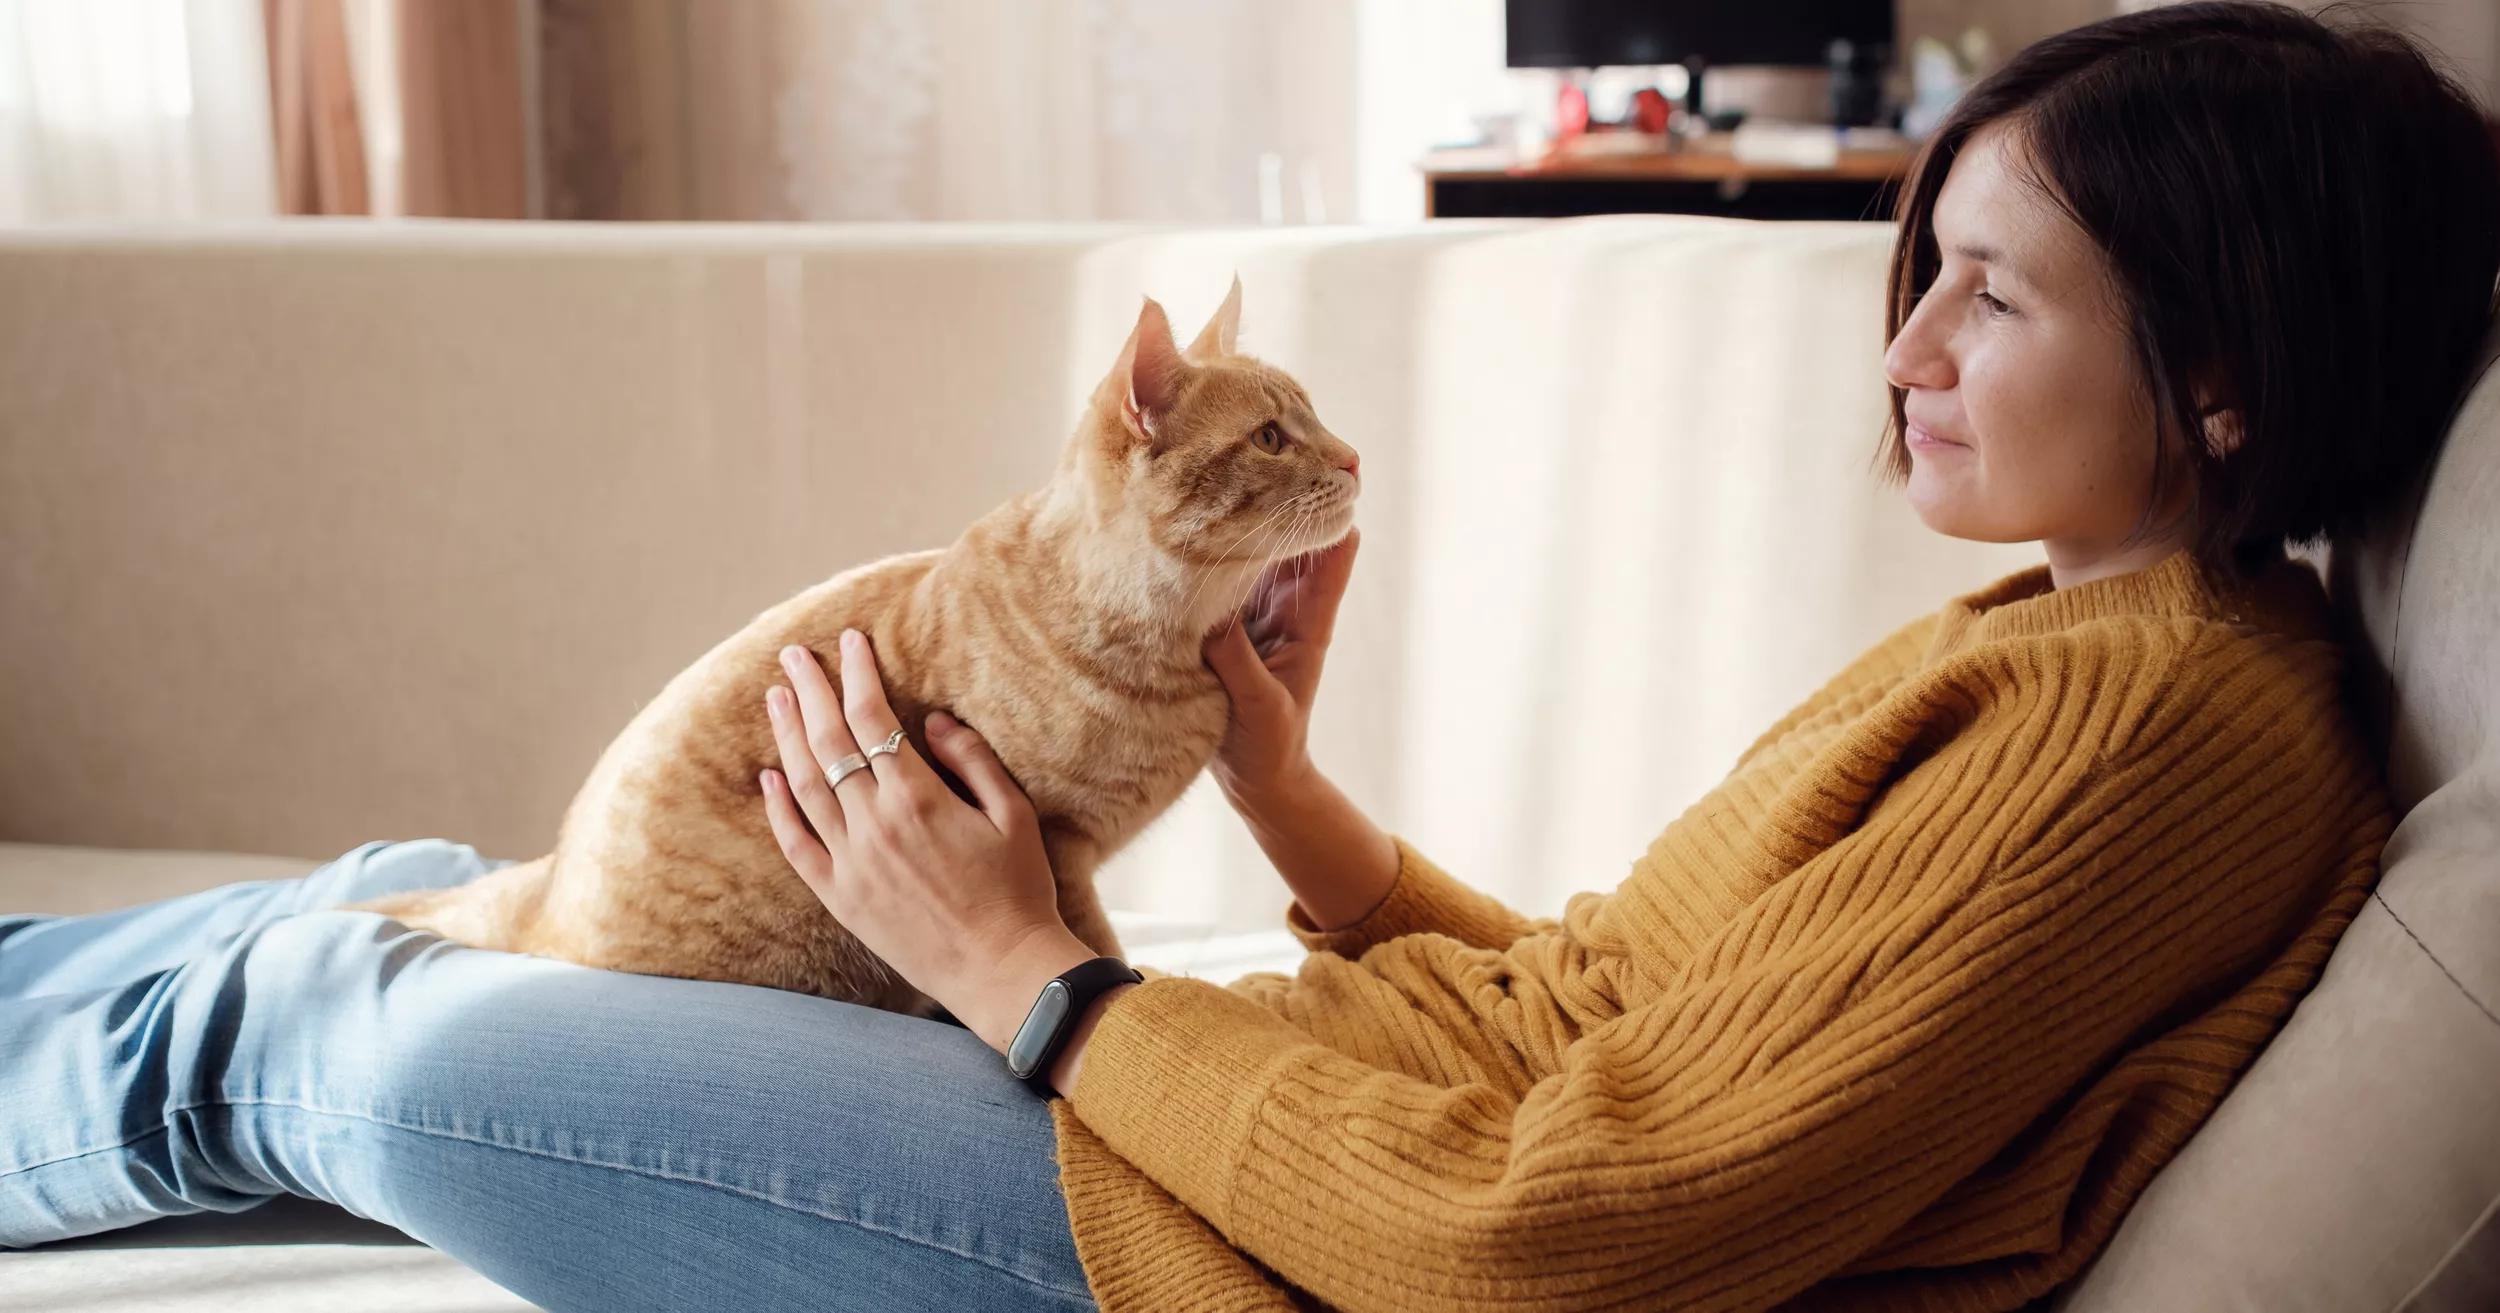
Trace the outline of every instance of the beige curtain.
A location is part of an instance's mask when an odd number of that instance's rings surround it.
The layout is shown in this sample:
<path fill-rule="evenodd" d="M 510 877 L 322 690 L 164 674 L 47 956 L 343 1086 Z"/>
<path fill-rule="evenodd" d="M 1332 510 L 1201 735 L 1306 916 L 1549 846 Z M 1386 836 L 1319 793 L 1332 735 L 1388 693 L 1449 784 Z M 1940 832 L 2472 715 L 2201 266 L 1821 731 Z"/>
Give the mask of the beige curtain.
<path fill-rule="evenodd" d="M 395 17 L 402 151 L 401 211 L 407 215 L 491 218 L 530 218 L 524 32 L 532 8 L 523 0 L 400 0 Z"/>
<path fill-rule="evenodd" d="M 685 49 L 690 14 L 678 0 L 539 0 L 540 103 L 544 137 L 546 214 L 558 219 L 675 219 L 697 214 L 691 162 L 693 146 Z M 701 22 L 740 22 L 732 7 L 718 6 Z"/>
<path fill-rule="evenodd" d="M 288 214 L 369 214 L 366 162 L 341 0 L 263 0 L 279 211 Z"/>

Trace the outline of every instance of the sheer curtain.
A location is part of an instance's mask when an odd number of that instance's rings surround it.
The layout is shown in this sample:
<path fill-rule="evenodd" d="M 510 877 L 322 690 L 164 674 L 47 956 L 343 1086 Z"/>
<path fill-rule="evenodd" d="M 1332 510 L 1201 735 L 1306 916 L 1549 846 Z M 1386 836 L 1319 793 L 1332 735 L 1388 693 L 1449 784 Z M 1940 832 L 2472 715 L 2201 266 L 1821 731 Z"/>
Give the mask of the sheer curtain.
<path fill-rule="evenodd" d="M 276 195 L 261 0 L 0 0 L 0 223 L 76 219 L 254 217 L 275 213 Z"/>

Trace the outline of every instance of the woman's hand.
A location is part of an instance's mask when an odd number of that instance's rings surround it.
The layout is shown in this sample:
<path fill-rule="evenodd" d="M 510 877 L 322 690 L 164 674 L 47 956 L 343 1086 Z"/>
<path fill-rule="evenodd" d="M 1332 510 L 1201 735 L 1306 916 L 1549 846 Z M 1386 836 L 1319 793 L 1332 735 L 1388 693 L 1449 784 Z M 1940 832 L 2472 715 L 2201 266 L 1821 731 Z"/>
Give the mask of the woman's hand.
<path fill-rule="evenodd" d="M 1356 529 L 1332 547 L 1276 565 L 1262 575 L 1246 607 L 1206 640 L 1203 655 L 1225 686 L 1230 702 L 1229 721 L 1211 768 L 1229 800 L 1246 815 L 1291 792 L 1313 773 L 1307 742 L 1309 718 L 1329 642 L 1360 540 Z"/>
<path fill-rule="evenodd" d="M 1284 564 L 1261 580 L 1245 610 L 1206 642 L 1205 657 L 1224 684 L 1231 702 L 1228 726 L 1212 767 L 1219 784 L 1314 926 L 1329 930 L 1352 924 L 1381 904 L 1397 879 L 1400 861 L 1393 839 L 1315 768 L 1308 753 L 1307 730 L 1321 668 L 1360 540 L 1357 530 L 1329 549 Z"/>
<path fill-rule="evenodd" d="M 930 750 L 980 799 L 978 811 L 953 794 L 908 739 L 828 789 L 825 766 L 870 744 L 881 744 L 898 729 L 865 635 L 846 629 L 841 638 L 841 695 L 839 700 L 812 651 L 793 645 L 780 654 L 792 684 L 768 689 L 767 704 L 784 770 L 764 770 L 761 781 L 772 831 L 788 860 L 834 918 L 905 978 L 1002 1053 L 1044 982 L 1095 954 L 1069 931 L 1057 910 L 1056 891 L 1033 806 L 981 735 L 941 711 L 927 717 Z"/>

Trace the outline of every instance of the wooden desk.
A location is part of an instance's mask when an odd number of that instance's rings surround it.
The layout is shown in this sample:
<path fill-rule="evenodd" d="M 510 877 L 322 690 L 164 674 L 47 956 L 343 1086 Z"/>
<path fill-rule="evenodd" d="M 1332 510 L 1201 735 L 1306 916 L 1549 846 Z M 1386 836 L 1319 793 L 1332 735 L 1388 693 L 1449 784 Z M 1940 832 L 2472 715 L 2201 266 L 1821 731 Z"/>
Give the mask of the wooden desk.
<path fill-rule="evenodd" d="M 1884 219 L 1890 216 L 1894 193 L 1914 157 L 1914 147 L 1842 151 L 1832 168 L 1809 168 L 1738 161 L 1723 140 L 1706 139 L 1673 151 L 1606 152 L 1563 156 L 1546 161 L 1523 161 L 1499 149 L 1442 150 L 1431 153 L 1418 166 L 1424 180 L 1426 217 L 1554 217 L 1614 213 L 1693 213 L 1765 219 Z"/>

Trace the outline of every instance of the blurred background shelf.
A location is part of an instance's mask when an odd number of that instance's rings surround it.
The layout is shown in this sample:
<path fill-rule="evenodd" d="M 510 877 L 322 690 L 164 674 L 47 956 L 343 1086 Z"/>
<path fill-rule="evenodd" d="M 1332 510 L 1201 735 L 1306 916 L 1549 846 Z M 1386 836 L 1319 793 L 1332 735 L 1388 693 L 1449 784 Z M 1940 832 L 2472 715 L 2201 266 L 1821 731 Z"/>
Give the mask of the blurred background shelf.
<path fill-rule="evenodd" d="M 1739 160 L 1721 135 L 1676 150 L 1616 151 L 1526 161 L 1501 148 L 1444 149 L 1427 154 L 1418 167 L 1423 179 L 1425 215 L 1438 218 L 1545 218 L 1624 213 L 1681 213 L 1764 219 L 1858 220 L 1888 217 L 1895 189 L 1915 154 L 1911 145 L 1880 149 L 1844 149 L 1829 168 Z"/>

